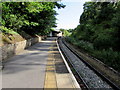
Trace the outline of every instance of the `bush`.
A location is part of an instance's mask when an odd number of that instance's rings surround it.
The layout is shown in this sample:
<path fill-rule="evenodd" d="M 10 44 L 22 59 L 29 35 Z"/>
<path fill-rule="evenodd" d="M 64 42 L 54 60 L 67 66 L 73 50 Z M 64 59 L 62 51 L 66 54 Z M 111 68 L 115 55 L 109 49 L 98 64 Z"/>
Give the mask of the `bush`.
<path fill-rule="evenodd" d="M 82 40 L 78 40 L 72 37 L 67 37 L 66 40 L 72 44 L 73 44 L 78 47 L 82 49 L 83 50 L 88 51 L 86 52 L 91 53 L 89 54 L 97 58 L 103 62 L 103 63 L 107 64 L 107 65 L 112 67 L 117 70 L 120 71 L 119 64 L 120 66 L 120 52 L 115 51 L 114 52 L 112 48 L 106 49 L 102 49 L 100 50 L 94 49 L 94 47 L 92 43 Z M 102 45 L 101 44 L 100 41 L 98 44 Z"/>
<path fill-rule="evenodd" d="M 90 52 L 93 50 L 94 50 L 93 44 L 86 41 L 80 40 L 75 40 L 77 39 L 70 37 L 72 38 L 69 37 L 65 39 L 68 39 L 66 40 L 73 44 L 77 46 L 78 46 L 78 47 Z"/>
<path fill-rule="evenodd" d="M 66 37 L 65 39 L 70 43 L 72 44 L 76 42 L 76 40 L 74 38 L 70 37 Z"/>
<path fill-rule="evenodd" d="M 120 71 L 119 64 L 120 66 L 120 53 L 118 52 L 113 51 L 111 48 L 107 50 L 105 50 L 105 49 L 100 51 L 96 50 L 92 52 L 94 53 L 92 55 L 97 58 L 99 59 L 106 64 L 110 66 L 119 71 Z"/>
<path fill-rule="evenodd" d="M 90 52 L 93 50 L 94 50 L 93 45 L 93 44 L 86 41 L 81 40 L 79 41 L 77 47 L 78 45 L 81 49 L 82 48 L 87 51 Z"/>
<path fill-rule="evenodd" d="M 97 36 L 99 37 L 96 37 L 96 38 L 93 42 L 94 47 L 97 49 L 107 49 L 111 47 L 112 47 L 112 41 L 111 43 L 112 38 L 109 34 L 105 33 L 101 33 Z"/>

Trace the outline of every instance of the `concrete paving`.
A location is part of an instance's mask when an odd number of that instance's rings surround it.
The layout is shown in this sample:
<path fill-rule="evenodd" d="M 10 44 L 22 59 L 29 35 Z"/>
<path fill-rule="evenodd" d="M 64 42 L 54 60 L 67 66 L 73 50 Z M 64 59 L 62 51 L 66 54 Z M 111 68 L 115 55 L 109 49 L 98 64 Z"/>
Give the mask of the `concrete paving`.
<path fill-rule="evenodd" d="M 8 60 L 5 64 L 5 66 L 2 72 L 2 88 L 75 88 L 75 86 L 72 81 L 69 73 L 63 62 L 61 57 L 57 49 L 56 44 L 54 40 L 56 39 L 54 38 L 49 38 L 46 40 L 41 42 L 34 45 L 20 53 L 20 54 L 13 57 Z M 54 52 L 51 51 L 53 50 Z M 52 46 L 52 50 L 51 48 Z M 52 54 L 52 58 L 51 56 Z"/>
<path fill-rule="evenodd" d="M 27 49 L 22 52 L 21 53 L 21 54 L 15 56 L 9 59 L 8 62 L 6 62 L 5 66 L 2 73 L 2 87 L 5 88 L 43 88 L 44 86 L 44 84 L 45 72 L 47 59 L 49 48 L 52 44 L 53 43 L 49 40 L 48 40 L 38 43 L 31 47 Z"/>

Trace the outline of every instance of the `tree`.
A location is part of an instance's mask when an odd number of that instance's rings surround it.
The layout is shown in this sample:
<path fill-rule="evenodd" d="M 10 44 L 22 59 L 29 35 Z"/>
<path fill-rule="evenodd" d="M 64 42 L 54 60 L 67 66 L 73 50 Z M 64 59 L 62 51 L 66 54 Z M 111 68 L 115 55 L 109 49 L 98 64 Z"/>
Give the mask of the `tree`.
<path fill-rule="evenodd" d="M 56 8 L 56 7 L 60 9 L 60 8 L 64 8 L 65 6 L 65 5 L 57 3 L 58 2 L 3 2 L 2 5 L 3 7 L 2 12 L 3 10 L 2 21 L 2 25 L 7 28 L 7 29 L 17 31 L 15 32 L 22 33 L 20 32 L 24 31 L 29 34 L 32 35 L 37 35 L 35 34 L 42 35 L 47 35 L 50 31 L 51 28 L 56 26 L 56 21 L 55 23 L 56 19 L 55 17 L 57 14 L 55 10 L 53 9 Z M 5 31 L 5 29 L 2 30 Z"/>

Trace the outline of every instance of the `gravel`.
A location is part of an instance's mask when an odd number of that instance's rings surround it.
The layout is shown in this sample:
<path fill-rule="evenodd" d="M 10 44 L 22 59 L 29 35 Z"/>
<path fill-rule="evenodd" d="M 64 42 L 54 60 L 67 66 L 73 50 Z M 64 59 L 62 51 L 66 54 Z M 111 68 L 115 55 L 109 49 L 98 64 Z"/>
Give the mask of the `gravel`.
<path fill-rule="evenodd" d="M 61 48 L 67 57 L 69 58 L 70 62 L 73 62 L 71 63 L 75 66 L 74 67 L 77 71 L 84 81 L 88 86 L 89 88 L 93 88 L 106 89 L 111 89 L 112 90 L 112 88 L 108 83 L 107 85 L 106 81 L 104 81 L 93 71 L 87 66 L 75 55 L 60 41 Z"/>

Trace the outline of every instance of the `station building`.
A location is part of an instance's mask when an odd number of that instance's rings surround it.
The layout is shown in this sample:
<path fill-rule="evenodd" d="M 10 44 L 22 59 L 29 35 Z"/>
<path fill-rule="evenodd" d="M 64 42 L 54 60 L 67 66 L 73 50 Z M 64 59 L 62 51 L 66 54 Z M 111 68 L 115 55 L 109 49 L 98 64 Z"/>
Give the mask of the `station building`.
<path fill-rule="evenodd" d="M 47 36 L 54 37 L 58 37 L 62 36 L 62 32 L 60 31 L 54 31 L 50 32 L 51 33 Z"/>

